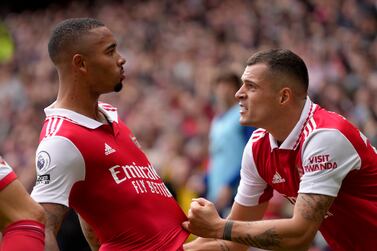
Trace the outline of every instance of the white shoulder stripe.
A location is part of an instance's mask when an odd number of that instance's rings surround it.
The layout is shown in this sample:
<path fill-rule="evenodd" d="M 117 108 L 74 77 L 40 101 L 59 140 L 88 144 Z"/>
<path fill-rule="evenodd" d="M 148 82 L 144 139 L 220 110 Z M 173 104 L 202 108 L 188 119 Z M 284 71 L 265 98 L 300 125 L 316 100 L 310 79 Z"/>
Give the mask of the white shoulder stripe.
<path fill-rule="evenodd" d="M 46 133 L 45 138 L 50 137 L 56 135 L 56 134 L 59 130 L 64 120 L 65 119 L 60 117 L 54 116 L 50 118 L 46 129 Z"/>
<path fill-rule="evenodd" d="M 51 126 L 52 118 L 50 118 L 52 117 L 48 118 L 48 122 L 45 133 L 45 136 L 47 136 L 50 130 Z"/>
<path fill-rule="evenodd" d="M 49 134 L 52 134 L 55 129 L 56 124 L 58 120 L 59 119 L 55 116 L 54 115 L 53 120 L 50 130 Z"/>
<path fill-rule="evenodd" d="M 256 132 L 255 130 L 251 136 L 251 142 L 255 142 L 262 138 L 266 133 L 266 130 L 262 129 L 257 129 Z"/>
<path fill-rule="evenodd" d="M 310 133 L 314 131 L 317 127 L 317 125 L 313 117 L 311 117 L 307 123 L 306 127 L 305 125 L 304 134 L 304 138 L 306 139 Z"/>
<path fill-rule="evenodd" d="M 309 121 L 312 125 L 313 130 L 317 128 L 317 125 L 313 117 L 311 117 L 311 119 Z"/>
<path fill-rule="evenodd" d="M 64 120 L 63 118 L 59 118 L 57 125 L 54 131 L 51 135 L 52 136 L 56 135 L 56 134 L 59 130 Z"/>

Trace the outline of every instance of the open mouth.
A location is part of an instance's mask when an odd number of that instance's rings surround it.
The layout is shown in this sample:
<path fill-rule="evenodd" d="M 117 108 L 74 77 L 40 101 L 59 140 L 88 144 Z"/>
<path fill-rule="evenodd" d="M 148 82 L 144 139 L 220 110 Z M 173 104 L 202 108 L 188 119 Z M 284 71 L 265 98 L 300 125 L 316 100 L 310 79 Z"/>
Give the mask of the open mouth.
<path fill-rule="evenodd" d="M 239 103 L 240 108 L 240 112 L 241 114 L 246 112 L 247 110 L 247 109 L 243 104 Z"/>

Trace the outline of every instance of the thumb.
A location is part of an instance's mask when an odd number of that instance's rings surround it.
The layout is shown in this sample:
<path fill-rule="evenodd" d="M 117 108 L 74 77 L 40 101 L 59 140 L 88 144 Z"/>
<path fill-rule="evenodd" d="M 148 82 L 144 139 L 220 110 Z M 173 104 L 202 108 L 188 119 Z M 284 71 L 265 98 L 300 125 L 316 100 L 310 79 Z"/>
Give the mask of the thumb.
<path fill-rule="evenodd" d="M 182 227 L 187 231 L 190 232 L 189 229 L 189 221 L 185 221 L 182 223 Z"/>

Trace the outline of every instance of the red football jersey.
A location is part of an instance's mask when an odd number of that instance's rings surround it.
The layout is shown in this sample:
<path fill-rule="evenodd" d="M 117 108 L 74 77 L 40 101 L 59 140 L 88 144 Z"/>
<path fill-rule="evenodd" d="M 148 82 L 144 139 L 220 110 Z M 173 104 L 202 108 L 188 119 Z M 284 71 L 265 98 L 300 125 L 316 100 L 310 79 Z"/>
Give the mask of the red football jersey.
<path fill-rule="evenodd" d="M 31 196 L 38 202 L 58 203 L 71 207 L 86 221 L 93 227 L 101 242 L 101 251 L 124 250 L 179 250 L 189 234 L 180 225 L 187 218 L 150 163 L 138 144 L 135 138 L 125 124 L 118 120 L 116 109 L 106 104 L 100 104 L 99 109 L 106 117 L 110 124 L 103 124 L 77 113 L 65 109 L 45 108 L 46 118 L 41 134 L 36 161 L 38 179 Z"/>
<path fill-rule="evenodd" d="M 370 250 L 377 246 L 377 156 L 376 151 L 362 133 L 344 118 L 337 114 L 326 110 L 311 102 L 308 98 L 298 123 L 283 143 L 279 146 L 274 138 L 267 131 L 260 129 L 254 132 L 245 148 L 241 173 L 241 181 L 236 199 L 237 203 L 247 206 L 256 205 L 271 198 L 273 189 L 286 196 L 293 204 L 299 193 L 308 193 L 328 195 L 336 198 L 319 229 L 333 251 L 344 250 Z"/>

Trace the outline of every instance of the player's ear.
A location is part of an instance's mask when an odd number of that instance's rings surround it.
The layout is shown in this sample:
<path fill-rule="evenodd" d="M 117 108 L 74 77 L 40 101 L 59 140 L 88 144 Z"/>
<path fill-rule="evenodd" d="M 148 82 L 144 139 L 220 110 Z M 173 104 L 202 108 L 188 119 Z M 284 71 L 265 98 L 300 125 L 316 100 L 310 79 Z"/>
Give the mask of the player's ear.
<path fill-rule="evenodd" d="M 285 87 L 280 90 L 280 104 L 286 104 L 291 98 L 292 100 L 292 92 L 291 88 L 287 87 Z"/>
<path fill-rule="evenodd" d="M 85 72 L 87 71 L 86 67 L 86 63 L 84 58 L 83 55 L 79 54 L 75 54 L 72 59 L 72 63 L 74 68 L 76 68 L 78 70 Z"/>

